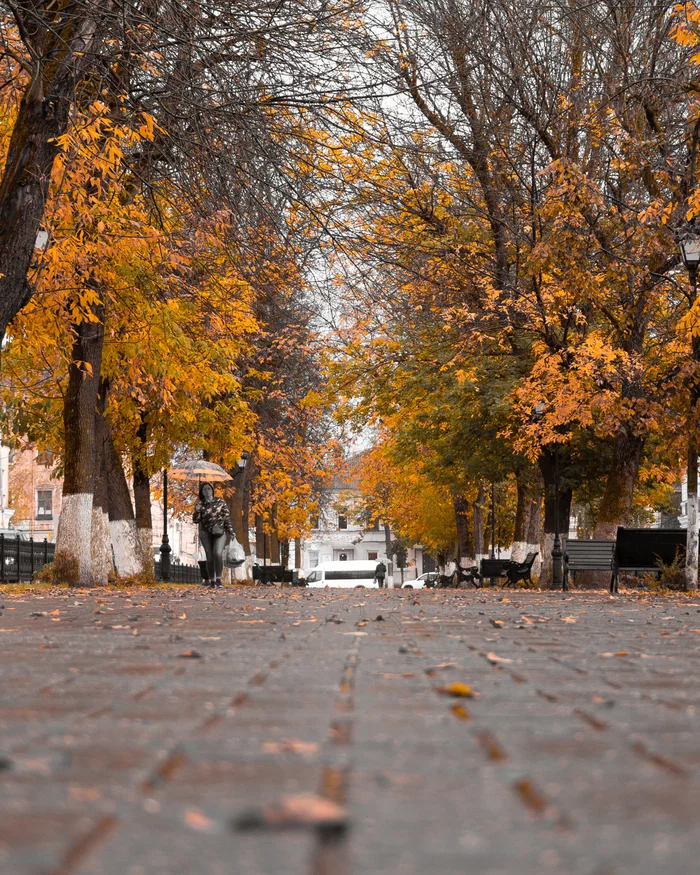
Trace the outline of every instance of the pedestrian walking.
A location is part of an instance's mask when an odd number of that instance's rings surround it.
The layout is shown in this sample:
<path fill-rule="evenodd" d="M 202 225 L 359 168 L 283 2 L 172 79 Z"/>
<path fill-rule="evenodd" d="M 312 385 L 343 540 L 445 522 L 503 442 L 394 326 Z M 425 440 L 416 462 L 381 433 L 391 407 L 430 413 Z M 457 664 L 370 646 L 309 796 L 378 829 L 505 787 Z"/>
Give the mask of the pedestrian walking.
<path fill-rule="evenodd" d="M 375 578 L 377 582 L 379 588 L 384 588 L 385 584 L 386 570 L 387 570 L 385 564 L 380 560 L 375 569 Z"/>
<path fill-rule="evenodd" d="M 199 485 L 199 498 L 195 505 L 193 516 L 193 522 L 198 523 L 200 540 L 205 552 L 207 573 L 203 585 L 211 587 L 220 587 L 223 567 L 223 552 L 227 535 L 232 535 L 233 531 L 229 510 L 224 500 L 215 496 L 213 485 L 207 481 Z"/>

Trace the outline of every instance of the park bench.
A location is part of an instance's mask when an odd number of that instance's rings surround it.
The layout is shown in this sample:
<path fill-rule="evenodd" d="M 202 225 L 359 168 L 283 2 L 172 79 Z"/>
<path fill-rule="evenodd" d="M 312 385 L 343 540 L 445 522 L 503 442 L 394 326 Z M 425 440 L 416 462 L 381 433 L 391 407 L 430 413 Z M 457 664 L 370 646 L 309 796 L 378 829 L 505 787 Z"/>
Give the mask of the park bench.
<path fill-rule="evenodd" d="M 526 559 L 522 562 L 516 562 L 512 560 L 502 559 L 482 559 L 480 565 L 480 570 L 479 575 L 481 579 L 494 579 L 504 577 L 507 579 L 501 586 L 511 585 L 515 583 L 519 580 L 527 580 L 532 584 L 531 575 L 531 569 L 538 552 L 532 552 L 527 554 Z"/>
<path fill-rule="evenodd" d="M 655 573 L 660 576 L 661 564 L 670 565 L 679 555 L 684 556 L 687 540 L 687 531 L 683 529 L 655 529 L 618 527 L 613 562 L 610 592 L 618 592 L 619 572 L 646 573 Z"/>
<path fill-rule="evenodd" d="M 505 567 L 511 560 L 483 558 L 480 562 L 479 574 L 480 580 L 490 579 L 492 580 L 498 578 L 505 577 Z"/>
<path fill-rule="evenodd" d="M 294 570 L 285 568 L 283 565 L 260 565 L 254 564 L 252 570 L 253 580 L 268 585 L 278 583 L 290 583 L 294 585 L 298 584 L 298 572 Z"/>
<path fill-rule="evenodd" d="M 538 554 L 537 552 L 529 552 L 523 562 L 517 562 L 510 560 L 505 564 L 504 571 L 507 581 L 503 586 L 509 585 L 513 585 L 520 580 L 526 580 L 532 585 L 531 572 L 532 566 Z"/>
<path fill-rule="evenodd" d="M 615 541 L 604 539 L 586 540 L 566 539 L 564 546 L 564 572 L 563 589 L 567 591 L 568 585 L 569 573 L 580 571 L 611 571 L 613 567 L 613 562 L 615 550 Z"/>

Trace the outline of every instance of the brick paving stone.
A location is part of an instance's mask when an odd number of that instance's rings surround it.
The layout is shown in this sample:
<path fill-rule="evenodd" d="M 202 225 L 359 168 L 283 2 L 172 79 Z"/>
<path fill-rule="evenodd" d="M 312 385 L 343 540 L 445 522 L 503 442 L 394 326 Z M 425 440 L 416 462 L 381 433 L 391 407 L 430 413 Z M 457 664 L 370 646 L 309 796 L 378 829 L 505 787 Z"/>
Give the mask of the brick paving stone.
<path fill-rule="evenodd" d="M 518 591 L 310 591 L 241 588 L 213 593 L 190 589 L 13 592 L 8 586 L 0 594 L 0 871 L 5 875 L 229 875 L 347 875 L 480 872 L 486 875 L 648 875 L 695 872 L 700 844 L 695 824 L 700 803 L 700 673 L 700 603 L 689 596 Z M 234 824 L 242 816 L 288 795 L 316 794 L 347 807 L 348 833 L 332 836 L 311 828 L 242 830 Z M 460 700 L 439 691 L 454 682 L 471 685 L 476 695 Z"/>

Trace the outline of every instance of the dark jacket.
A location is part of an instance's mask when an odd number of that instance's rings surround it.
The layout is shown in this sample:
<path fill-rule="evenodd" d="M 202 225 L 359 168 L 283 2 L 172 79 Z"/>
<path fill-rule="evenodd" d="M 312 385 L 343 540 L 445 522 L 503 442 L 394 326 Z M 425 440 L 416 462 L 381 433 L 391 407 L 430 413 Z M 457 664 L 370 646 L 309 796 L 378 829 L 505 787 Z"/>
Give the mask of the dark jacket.
<path fill-rule="evenodd" d="M 382 578 L 386 576 L 386 567 L 383 562 L 379 562 L 375 569 L 375 577 Z"/>
<path fill-rule="evenodd" d="M 214 497 L 210 502 L 203 502 L 197 501 L 193 516 L 193 522 L 198 523 L 203 529 L 212 534 L 222 534 L 225 532 L 232 535 L 233 529 L 229 511 L 225 501 L 220 498 Z"/>

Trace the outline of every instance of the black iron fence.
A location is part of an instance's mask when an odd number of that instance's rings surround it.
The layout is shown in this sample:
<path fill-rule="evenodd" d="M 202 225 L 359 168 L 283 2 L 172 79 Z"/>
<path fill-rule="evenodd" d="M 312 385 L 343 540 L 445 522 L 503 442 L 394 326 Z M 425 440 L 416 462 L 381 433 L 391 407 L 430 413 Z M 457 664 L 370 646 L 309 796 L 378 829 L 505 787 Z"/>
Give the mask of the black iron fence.
<path fill-rule="evenodd" d="M 30 581 L 35 572 L 54 560 L 55 544 L 49 543 L 47 539 L 36 541 L 16 536 L 0 534 L 0 583 L 11 582 Z"/>
<path fill-rule="evenodd" d="M 198 584 L 202 582 L 202 575 L 198 566 L 170 563 L 169 582 L 180 583 Z M 162 571 L 160 561 L 155 561 L 155 576 L 158 581 L 162 581 Z"/>
<path fill-rule="evenodd" d="M 12 535 L 0 534 L 0 583 L 13 583 L 32 580 L 34 573 L 53 561 L 55 553 L 55 543 L 49 543 L 47 539 L 40 541 L 31 540 L 20 535 Z M 199 567 L 195 566 L 171 563 L 169 581 L 176 583 L 198 584 L 203 580 Z M 155 578 L 162 581 L 161 563 L 155 561 Z"/>

